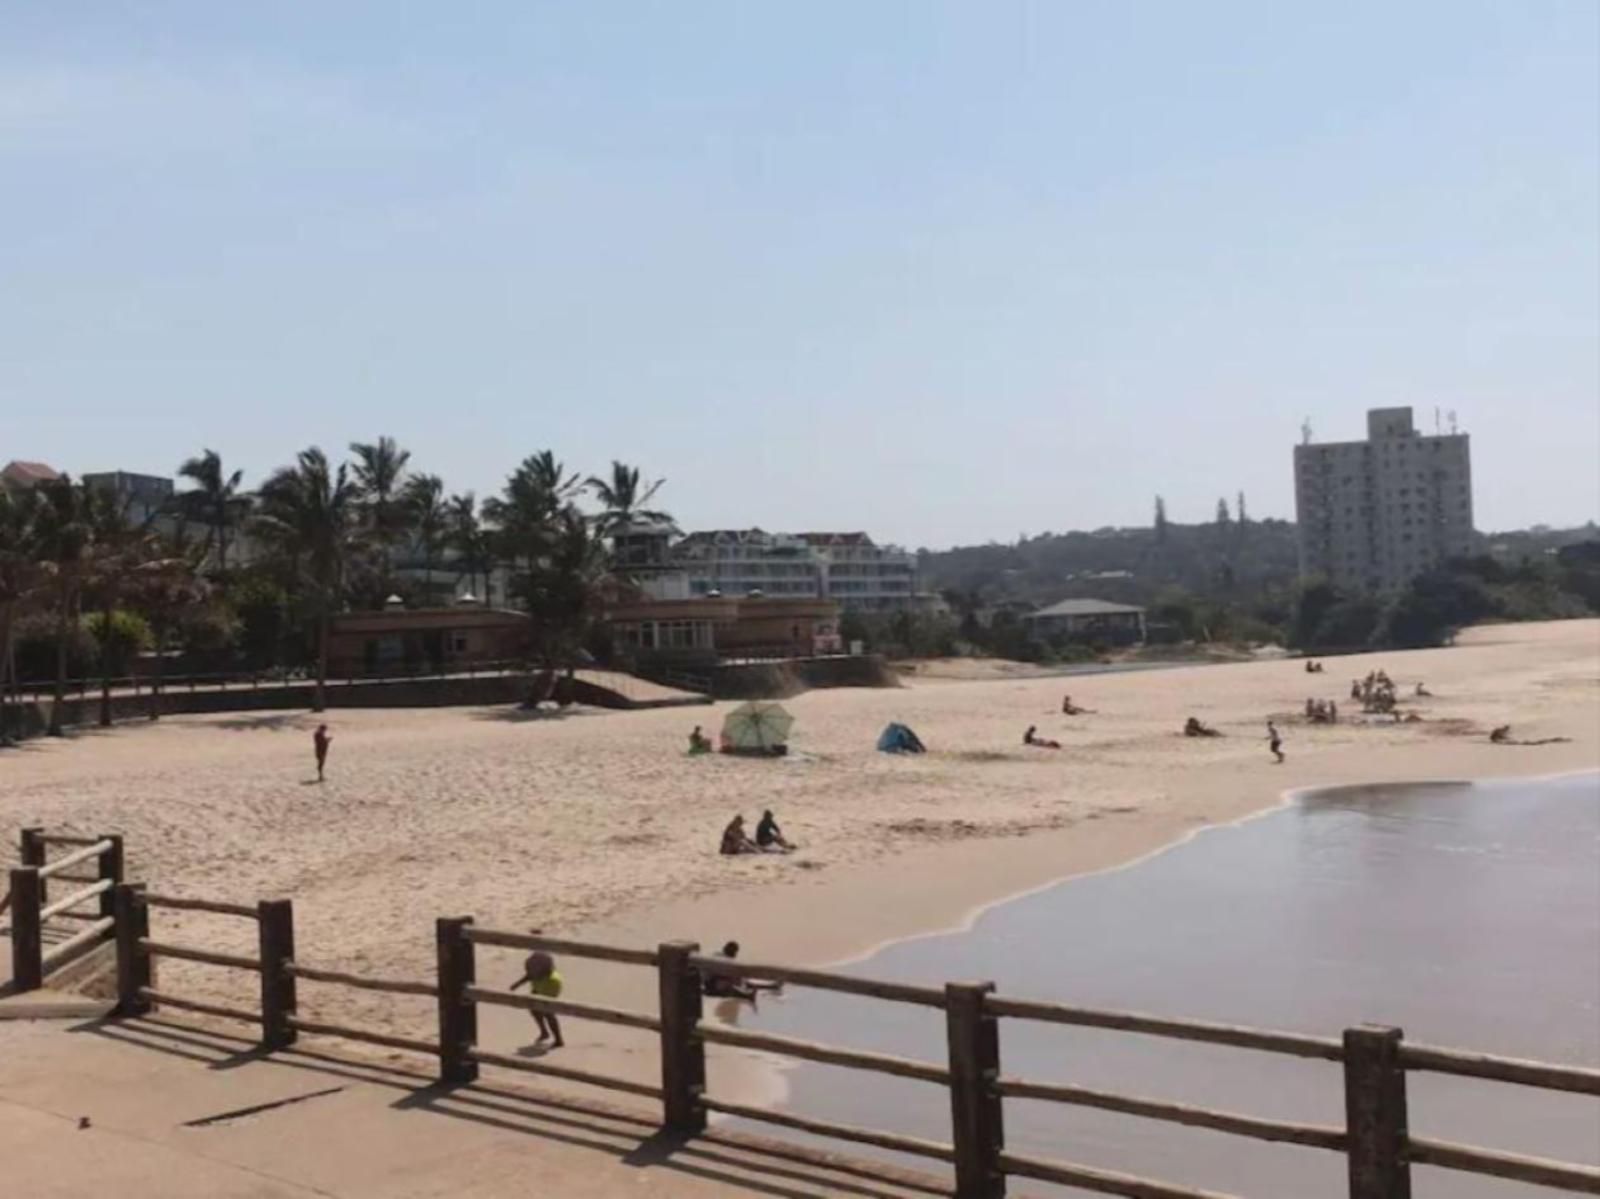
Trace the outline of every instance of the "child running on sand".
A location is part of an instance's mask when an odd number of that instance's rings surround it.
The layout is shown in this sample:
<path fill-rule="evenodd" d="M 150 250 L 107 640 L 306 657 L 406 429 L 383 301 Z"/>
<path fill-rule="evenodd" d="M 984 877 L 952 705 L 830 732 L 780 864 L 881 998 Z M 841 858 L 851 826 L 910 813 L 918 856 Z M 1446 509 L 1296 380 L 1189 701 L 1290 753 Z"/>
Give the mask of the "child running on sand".
<path fill-rule="evenodd" d="M 326 761 L 332 738 L 328 731 L 328 726 L 324 723 L 318 726 L 313 735 L 314 750 L 318 782 L 324 781 Z"/>
<path fill-rule="evenodd" d="M 1282 751 L 1282 738 L 1274 722 L 1269 719 L 1267 723 L 1267 727 L 1270 752 L 1275 755 L 1276 762 L 1280 764 L 1285 761 L 1285 756 Z"/>
<path fill-rule="evenodd" d="M 524 976 L 510 987 L 512 991 L 524 983 L 528 983 L 532 994 L 541 998 L 560 999 L 563 987 L 562 977 L 555 967 L 554 959 L 549 954 L 542 951 L 535 951 L 526 958 Z M 565 1047 L 558 1016 L 534 1010 L 532 1014 L 539 1031 L 538 1042 L 552 1041 L 552 1048 Z"/>

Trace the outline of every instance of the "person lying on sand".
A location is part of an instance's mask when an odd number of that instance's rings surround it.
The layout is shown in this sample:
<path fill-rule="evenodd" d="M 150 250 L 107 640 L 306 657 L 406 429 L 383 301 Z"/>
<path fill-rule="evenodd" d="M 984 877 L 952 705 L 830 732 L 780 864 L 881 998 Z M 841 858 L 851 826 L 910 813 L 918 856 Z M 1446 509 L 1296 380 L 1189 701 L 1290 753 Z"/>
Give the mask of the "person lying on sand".
<path fill-rule="evenodd" d="M 1062 713 L 1066 715 L 1094 714 L 1094 710 L 1087 709 L 1075 705 L 1069 695 L 1063 699 L 1062 709 Z"/>
<path fill-rule="evenodd" d="M 1216 737 L 1221 736 L 1220 732 L 1206 725 L 1197 718 L 1190 716 L 1186 721 L 1183 732 L 1186 737 Z"/>
<path fill-rule="evenodd" d="M 785 839 L 771 809 L 763 811 L 762 819 L 758 822 L 755 839 L 758 847 L 764 852 L 778 852 L 785 853 L 792 852 L 795 847 Z"/>
<path fill-rule="evenodd" d="M 1059 742 L 1037 736 L 1037 726 L 1029 726 L 1024 735 L 1023 741 L 1025 745 L 1050 749 L 1058 750 L 1062 747 Z"/>
<path fill-rule="evenodd" d="M 701 726 L 696 725 L 689 736 L 689 754 L 696 755 L 711 753 L 714 747 L 711 741 L 703 732 Z"/>
<path fill-rule="evenodd" d="M 744 1000 L 753 1004 L 757 1002 L 759 993 L 763 991 L 782 991 L 782 982 L 771 982 L 736 978 L 708 972 L 703 980 L 702 989 L 706 997 Z M 738 941 L 728 941 L 718 956 L 731 960 L 736 959 L 741 951 Z"/>
<path fill-rule="evenodd" d="M 720 853 L 724 855 L 737 855 L 763 852 L 747 834 L 742 814 L 735 816 L 725 828 L 721 838 Z"/>
<path fill-rule="evenodd" d="M 563 981 L 550 954 L 537 950 L 526 958 L 524 976 L 509 988 L 515 990 L 524 983 L 529 983 L 531 994 L 542 998 L 559 999 L 563 988 Z M 532 1015 L 539 1030 L 538 1042 L 552 1041 L 552 1048 L 562 1048 L 564 1044 L 558 1017 L 553 1014 L 534 1011 Z"/>

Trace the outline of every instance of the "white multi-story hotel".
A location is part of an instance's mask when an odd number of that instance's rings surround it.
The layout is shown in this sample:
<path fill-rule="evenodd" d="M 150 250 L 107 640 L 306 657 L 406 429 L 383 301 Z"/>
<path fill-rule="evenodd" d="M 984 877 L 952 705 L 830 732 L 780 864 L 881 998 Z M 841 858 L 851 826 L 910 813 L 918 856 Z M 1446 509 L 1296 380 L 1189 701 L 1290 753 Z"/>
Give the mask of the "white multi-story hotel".
<path fill-rule="evenodd" d="M 693 532 L 671 546 L 668 557 L 672 567 L 686 575 L 689 594 L 743 596 L 755 592 L 775 598 L 811 597 L 836 600 L 843 607 L 865 610 L 890 610 L 910 606 L 916 598 L 916 558 L 900 548 L 876 545 L 864 532 L 781 534 L 754 529 Z"/>
<path fill-rule="evenodd" d="M 1420 435 L 1414 428 L 1411 408 L 1372 409 L 1367 413 L 1368 435 L 1366 441 L 1300 444 L 1294 451 L 1301 575 L 1320 575 L 1347 589 L 1378 592 L 1402 587 L 1416 575 L 1448 559 L 1470 553 L 1474 543 L 1469 437 L 1465 434 Z"/>

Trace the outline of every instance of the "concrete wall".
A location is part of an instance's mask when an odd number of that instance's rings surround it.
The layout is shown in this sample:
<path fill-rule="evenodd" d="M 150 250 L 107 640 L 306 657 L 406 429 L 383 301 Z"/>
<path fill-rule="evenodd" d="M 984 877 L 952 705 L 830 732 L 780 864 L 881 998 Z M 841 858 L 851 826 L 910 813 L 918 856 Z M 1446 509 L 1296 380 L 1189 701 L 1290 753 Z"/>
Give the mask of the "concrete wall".
<path fill-rule="evenodd" d="M 859 656 L 798 659 L 768 663 L 728 665 L 718 667 L 711 675 L 713 694 L 720 699 L 785 698 L 811 689 L 835 687 L 899 687 L 900 679 L 880 654 Z"/>

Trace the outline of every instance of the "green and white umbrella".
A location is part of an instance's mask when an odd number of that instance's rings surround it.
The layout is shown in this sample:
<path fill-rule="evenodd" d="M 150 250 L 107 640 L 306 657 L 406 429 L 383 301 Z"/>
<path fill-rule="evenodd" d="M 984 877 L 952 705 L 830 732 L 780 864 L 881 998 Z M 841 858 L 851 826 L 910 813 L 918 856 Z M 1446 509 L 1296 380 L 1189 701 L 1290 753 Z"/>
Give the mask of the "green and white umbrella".
<path fill-rule="evenodd" d="M 752 701 L 743 704 L 729 713 L 723 722 L 722 735 L 725 745 L 738 750 L 768 750 L 786 744 L 788 734 L 793 724 L 793 718 L 779 703 Z"/>

